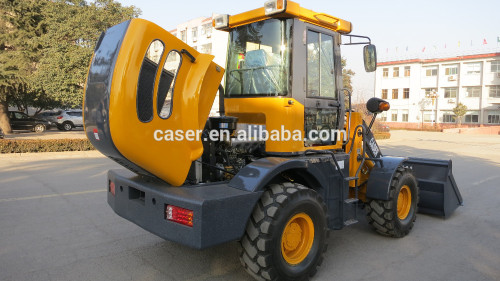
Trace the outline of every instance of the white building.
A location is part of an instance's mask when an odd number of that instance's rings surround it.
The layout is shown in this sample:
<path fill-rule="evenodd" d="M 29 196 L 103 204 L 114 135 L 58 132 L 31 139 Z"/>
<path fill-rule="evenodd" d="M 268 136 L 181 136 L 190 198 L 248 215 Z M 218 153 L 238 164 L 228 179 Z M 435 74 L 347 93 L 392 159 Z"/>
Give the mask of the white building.
<path fill-rule="evenodd" d="M 392 109 L 382 115 L 381 119 L 391 123 L 390 127 L 399 127 L 416 128 L 426 124 L 435 124 L 441 127 L 455 126 L 456 118 L 452 111 L 460 102 L 468 108 L 467 114 L 462 118 L 462 123 L 470 126 L 489 125 L 500 125 L 500 53 L 481 54 L 431 59 L 416 59 L 380 62 L 376 71 L 375 96 L 389 100 Z"/>

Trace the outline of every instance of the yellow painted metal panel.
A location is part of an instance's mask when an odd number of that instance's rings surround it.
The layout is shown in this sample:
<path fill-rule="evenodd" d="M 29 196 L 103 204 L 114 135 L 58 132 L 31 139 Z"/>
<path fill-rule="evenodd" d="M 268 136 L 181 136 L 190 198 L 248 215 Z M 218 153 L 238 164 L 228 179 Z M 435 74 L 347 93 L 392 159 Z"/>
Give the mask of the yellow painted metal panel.
<path fill-rule="evenodd" d="M 350 22 L 330 15 L 325 13 L 320 13 L 301 7 L 299 4 L 292 1 L 287 1 L 286 10 L 282 13 L 266 16 L 264 7 L 259 8 L 234 15 L 229 16 L 229 28 L 232 28 L 271 18 L 297 18 L 303 21 L 335 31 L 346 35 L 352 31 L 352 26 Z"/>
<path fill-rule="evenodd" d="M 111 91 L 109 109 L 109 122 L 112 139 L 116 147 L 124 157 L 151 173 L 175 186 L 183 184 L 192 162 L 200 157 L 203 151 L 201 140 L 197 141 L 157 141 L 154 137 L 155 130 L 184 130 L 201 130 L 204 126 L 224 72 L 222 68 L 212 62 L 213 55 L 201 54 L 171 34 L 155 24 L 141 19 L 133 19 L 130 24 L 121 47 L 114 70 Z M 188 57 L 183 54 L 182 63 L 177 75 L 172 102 L 172 115 L 167 119 L 162 119 L 156 114 L 157 102 L 157 92 L 160 75 L 156 76 L 153 101 L 154 117 L 150 122 L 144 123 L 137 118 L 137 88 L 142 62 L 150 43 L 157 38 L 165 44 L 165 49 L 160 61 L 159 68 L 160 72 L 169 50 L 180 50 L 185 49 L 197 59 L 192 64 Z"/>
<path fill-rule="evenodd" d="M 266 130 L 269 132 L 276 130 L 280 132 L 285 129 L 292 133 L 296 130 L 300 131 L 302 137 L 306 137 L 304 131 L 304 106 L 294 99 L 285 97 L 260 97 L 258 98 L 231 98 L 225 100 L 226 114 L 232 116 L 239 117 L 238 123 L 244 123 L 266 125 Z M 278 141 L 266 140 L 266 152 L 277 153 L 292 153 L 301 152 L 310 149 L 318 150 L 342 148 L 342 141 L 338 142 L 336 145 L 322 146 L 306 147 L 303 140 L 292 140 L 286 141 L 281 139 Z"/>

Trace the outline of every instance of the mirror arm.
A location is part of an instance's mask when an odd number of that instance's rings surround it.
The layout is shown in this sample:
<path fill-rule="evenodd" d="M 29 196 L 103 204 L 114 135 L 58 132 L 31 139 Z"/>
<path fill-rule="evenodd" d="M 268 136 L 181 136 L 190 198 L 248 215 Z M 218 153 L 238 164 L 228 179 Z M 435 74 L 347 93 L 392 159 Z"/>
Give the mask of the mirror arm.
<path fill-rule="evenodd" d="M 373 125 L 375 120 L 378 113 L 374 113 L 373 117 L 369 125 L 368 130 L 371 130 L 372 126 Z"/>
<path fill-rule="evenodd" d="M 349 35 L 341 35 L 344 36 L 349 37 L 349 42 L 347 43 L 343 43 L 340 45 L 370 45 L 371 43 L 371 39 L 368 37 L 367 36 L 355 35 L 347 34 Z M 368 42 L 352 42 L 353 37 L 354 38 L 360 38 L 368 40 Z"/>

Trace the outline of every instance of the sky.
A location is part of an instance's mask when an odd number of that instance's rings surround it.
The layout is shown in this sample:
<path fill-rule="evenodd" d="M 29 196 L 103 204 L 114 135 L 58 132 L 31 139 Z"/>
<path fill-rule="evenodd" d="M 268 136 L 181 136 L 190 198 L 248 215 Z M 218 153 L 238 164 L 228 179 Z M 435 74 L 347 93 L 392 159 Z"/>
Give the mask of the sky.
<path fill-rule="evenodd" d="M 472 1 L 454 0 L 421 0 L 417 1 L 393 0 L 346 0 L 342 1 L 296 0 L 301 6 L 319 13 L 326 13 L 350 21 L 353 27 L 351 34 L 368 36 L 377 47 L 378 61 L 382 61 L 415 58 L 448 57 L 474 52 L 500 52 L 500 42 L 496 42 L 500 34 L 500 0 L 478 0 Z M 205 1 L 199 0 L 170 1 L 160 0 L 116 0 L 126 6 L 134 5 L 142 10 L 141 18 L 154 22 L 167 30 L 175 29 L 176 25 L 198 17 L 210 17 L 212 13 L 225 14 L 236 14 L 263 6 L 265 0 L 236 1 L 232 0 Z M 366 73 L 363 66 L 362 53 L 362 46 L 342 46 L 341 53 L 347 60 L 347 66 L 356 73 L 353 83 L 355 101 L 365 100 L 373 95 L 374 83 L 374 73 Z"/>

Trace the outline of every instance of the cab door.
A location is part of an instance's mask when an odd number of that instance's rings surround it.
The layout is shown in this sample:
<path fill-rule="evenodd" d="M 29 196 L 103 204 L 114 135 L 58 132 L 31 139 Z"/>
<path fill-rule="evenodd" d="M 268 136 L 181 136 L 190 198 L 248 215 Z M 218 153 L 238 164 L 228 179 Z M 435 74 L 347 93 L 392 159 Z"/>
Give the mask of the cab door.
<path fill-rule="evenodd" d="M 341 73 L 340 56 L 338 50 L 337 38 L 336 33 L 311 25 L 307 25 L 305 30 L 306 56 L 306 93 L 304 115 L 304 126 L 306 137 L 305 146 L 326 146 L 336 144 L 336 135 L 332 134 L 332 130 L 340 129 L 342 125 L 343 119 L 341 108 L 343 101 L 339 99 L 339 90 L 341 87 Z"/>

